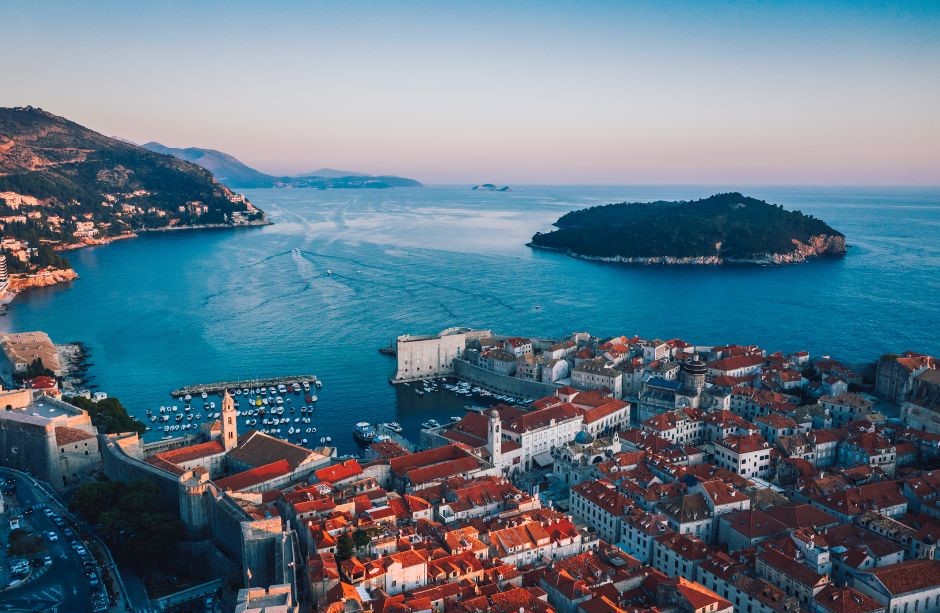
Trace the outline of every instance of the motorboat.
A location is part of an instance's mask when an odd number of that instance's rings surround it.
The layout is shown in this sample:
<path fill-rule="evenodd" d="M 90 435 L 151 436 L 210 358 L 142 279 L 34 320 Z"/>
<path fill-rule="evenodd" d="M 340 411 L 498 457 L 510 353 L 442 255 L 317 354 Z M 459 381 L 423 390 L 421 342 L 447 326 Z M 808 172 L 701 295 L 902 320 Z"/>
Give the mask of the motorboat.
<path fill-rule="evenodd" d="M 364 443 L 370 443 L 374 441 L 377 435 L 377 434 L 373 427 L 367 422 L 358 422 L 354 427 L 353 434 L 356 439 Z"/>

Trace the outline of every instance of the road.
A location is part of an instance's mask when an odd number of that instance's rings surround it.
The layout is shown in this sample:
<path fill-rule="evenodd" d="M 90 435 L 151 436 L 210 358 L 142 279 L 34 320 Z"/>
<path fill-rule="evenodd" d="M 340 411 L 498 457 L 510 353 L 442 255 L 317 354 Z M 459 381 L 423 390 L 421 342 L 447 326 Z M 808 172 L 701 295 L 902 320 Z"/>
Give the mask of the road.
<path fill-rule="evenodd" d="M 85 574 L 80 556 L 73 550 L 65 534 L 39 509 L 27 517 L 27 522 L 33 530 L 45 532 L 54 531 L 59 537 L 57 541 L 49 543 L 49 554 L 53 563 L 41 576 L 19 587 L 0 593 L 0 613 L 34 613 L 52 611 L 59 613 L 84 613 L 93 611 L 90 599 L 89 580 Z M 0 478 L 15 477 L 17 482 L 17 504 L 21 509 L 38 504 L 49 505 L 49 495 L 35 486 L 32 481 L 0 467 Z"/>

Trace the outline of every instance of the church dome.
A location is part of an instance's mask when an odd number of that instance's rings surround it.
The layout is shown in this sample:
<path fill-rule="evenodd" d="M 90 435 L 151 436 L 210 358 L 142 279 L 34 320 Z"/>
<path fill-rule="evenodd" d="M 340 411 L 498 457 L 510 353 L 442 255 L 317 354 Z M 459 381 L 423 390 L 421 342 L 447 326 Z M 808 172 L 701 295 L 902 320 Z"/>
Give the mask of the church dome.
<path fill-rule="evenodd" d="M 580 430 L 576 435 L 574 439 L 575 443 L 582 444 L 588 444 L 593 442 L 594 438 L 588 431 L 584 430 Z"/>

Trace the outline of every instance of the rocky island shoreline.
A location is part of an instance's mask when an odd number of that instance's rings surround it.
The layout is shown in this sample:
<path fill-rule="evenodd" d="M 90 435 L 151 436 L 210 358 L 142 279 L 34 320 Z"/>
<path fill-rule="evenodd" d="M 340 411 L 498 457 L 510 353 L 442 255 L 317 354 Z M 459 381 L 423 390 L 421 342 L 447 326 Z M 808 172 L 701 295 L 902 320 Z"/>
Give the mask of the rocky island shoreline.
<path fill-rule="evenodd" d="M 729 193 L 689 202 L 622 203 L 594 207 L 565 214 L 554 223 L 558 229 L 548 233 L 536 233 L 527 247 L 560 252 L 575 258 L 598 262 L 643 265 L 779 265 L 803 263 L 815 258 L 846 255 L 845 236 L 814 217 L 736 193 Z"/>
<path fill-rule="evenodd" d="M 564 253 L 571 257 L 589 261 L 622 264 L 647 265 L 707 265 L 715 266 L 729 264 L 754 265 L 779 265 L 805 263 L 816 257 L 828 257 L 845 255 L 846 250 L 845 237 L 825 235 L 812 236 L 808 244 L 794 240 L 794 250 L 784 253 L 768 253 L 745 258 L 723 257 L 719 255 L 699 256 L 655 256 L 647 257 L 603 256 L 593 256 L 577 253 L 568 249 L 549 247 L 531 242 L 526 245 L 531 248 Z"/>

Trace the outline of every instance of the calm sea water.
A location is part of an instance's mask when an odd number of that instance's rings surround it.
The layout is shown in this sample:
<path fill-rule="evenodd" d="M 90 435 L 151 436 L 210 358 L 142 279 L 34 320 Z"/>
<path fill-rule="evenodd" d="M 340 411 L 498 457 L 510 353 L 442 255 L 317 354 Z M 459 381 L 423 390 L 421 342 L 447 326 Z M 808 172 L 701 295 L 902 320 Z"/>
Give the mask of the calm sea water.
<path fill-rule="evenodd" d="M 247 195 L 270 214 L 275 226 L 243 230 L 156 234 L 69 254 L 81 278 L 70 286 L 37 290 L 20 297 L 0 323 L 2 330 L 45 330 L 58 342 L 81 340 L 89 346 L 95 385 L 122 399 L 134 415 L 169 402 L 169 390 L 189 383 L 311 372 L 325 380 L 314 425 L 347 452 L 356 449 L 350 431 L 353 422 L 399 420 L 414 439 L 423 420 L 459 414 L 466 399 L 438 395 L 419 398 L 408 388 L 395 389 L 386 382 L 395 364 L 376 350 L 400 333 L 433 333 L 451 325 L 487 326 L 500 333 L 560 336 L 584 329 L 601 336 L 619 334 L 683 338 L 698 343 L 758 343 L 771 350 L 806 350 L 854 362 L 871 361 L 884 352 L 911 349 L 940 354 L 940 189 L 896 189 L 751 188 L 745 193 L 816 215 L 847 235 L 849 256 L 790 267 L 660 268 L 595 264 L 525 247 L 527 240 L 568 210 L 613 201 L 697 198 L 722 190 L 711 187 L 517 187 L 509 193 L 474 192 L 465 187 L 350 191 L 252 190 Z"/>

